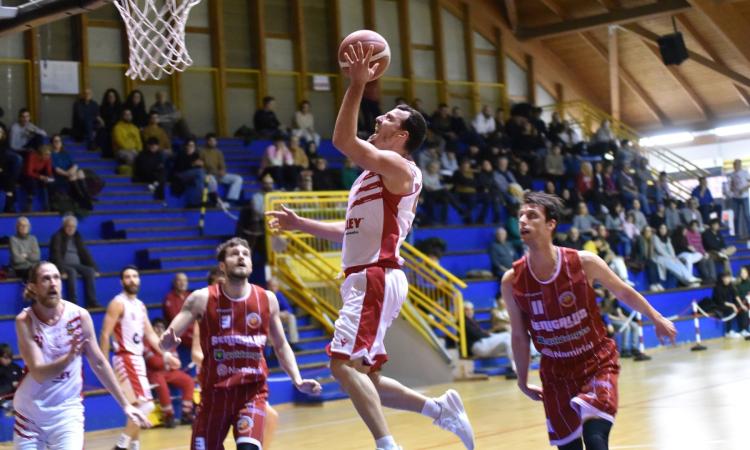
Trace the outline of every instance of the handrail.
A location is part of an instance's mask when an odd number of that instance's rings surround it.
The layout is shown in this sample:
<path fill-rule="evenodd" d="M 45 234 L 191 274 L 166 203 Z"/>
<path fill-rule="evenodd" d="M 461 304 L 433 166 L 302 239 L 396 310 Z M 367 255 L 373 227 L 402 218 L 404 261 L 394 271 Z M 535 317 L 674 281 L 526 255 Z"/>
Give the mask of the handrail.
<path fill-rule="evenodd" d="M 343 282 L 340 265 L 340 244 L 329 242 L 306 233 L 285 231 L 275 235 L 266 227 L 268 258 L 272 271 L 279 279 L 283 291 L 291 301 L 321 323 L 331 332 L 341 306 L 340 287 Z M 403 268 L 409 280 L 409 289 L 406 303 L 402 309 L 402 316 L 425 340 L 428 344 L 446 358 L 447 354 L 438 335 L 455 343 L 464 357 L 468 353 L 464 328 L 463 297 L 461 290 L 467 287 L 464 282 L 414 247 L 405 242 L 400 250 L 404 261 Z M 299 216 L 322 221 L 341 221 L 345 218 L 348 195 L 347 191 L 325 191 L 321 192 L 273 192 L 265 195 L 265 211 L 278 210 L 282 204 L 295 211 Z"/>

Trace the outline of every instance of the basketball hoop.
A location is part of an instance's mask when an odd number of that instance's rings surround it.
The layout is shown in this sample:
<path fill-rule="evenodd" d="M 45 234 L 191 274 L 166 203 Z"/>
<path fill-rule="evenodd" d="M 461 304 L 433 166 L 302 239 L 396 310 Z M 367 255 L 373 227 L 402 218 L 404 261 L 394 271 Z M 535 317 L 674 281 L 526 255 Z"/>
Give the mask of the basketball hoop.
<path fill-rule="evenodd" d="M 115 0 L 114 2 L 126 26 L 129 45 L 129 68 L 125 74 L 132 79 L 159 79 L 176 71 L 183 71 L 193 63 L 188 53 L 185 41 L 185 26 L 191 9 L 202 0 Z"/>

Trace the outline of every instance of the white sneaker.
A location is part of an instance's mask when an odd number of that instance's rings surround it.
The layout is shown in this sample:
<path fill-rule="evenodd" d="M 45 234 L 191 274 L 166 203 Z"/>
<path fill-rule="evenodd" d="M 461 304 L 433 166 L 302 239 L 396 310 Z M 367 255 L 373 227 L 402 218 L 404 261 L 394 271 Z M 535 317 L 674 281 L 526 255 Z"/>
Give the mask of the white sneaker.
<path fill-rule="evenodd" d="M 746 338 L 749 337 L 750 337 L 750 331 L 746 330 L 742 330 L 740 333 L 741 336 Z"/>
<path fill-rule="evenodd" d="M 740 338 L 743 336 L 740 334 L 733 330 L 730 331 L 725 334 L 725 337 L 730 338 L 737 339 L 735 338 Z"/>
<path fill-rule="evenodd" d="M 441 406 L 441 411 L 440 415 L 433 423 L 442 429 L 453 433 L 457 435 L 465 446 L 467 450 L 474 450 L 474 433 L 459 394 L 454 389 L 450 389 L 441 396 L 434 400 Z"/>

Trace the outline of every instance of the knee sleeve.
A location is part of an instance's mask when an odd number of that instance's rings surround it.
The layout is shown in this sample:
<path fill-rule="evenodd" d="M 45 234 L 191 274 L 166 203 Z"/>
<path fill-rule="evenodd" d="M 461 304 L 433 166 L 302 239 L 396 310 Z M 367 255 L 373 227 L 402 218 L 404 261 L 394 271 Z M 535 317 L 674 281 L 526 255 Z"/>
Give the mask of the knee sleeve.
<path fill-rule="evenodd" d="M 242 443 L 237 445 L 237 450 L 262 450 L 261 448 L 254 444 L 246 443 Z"/>
<path fill-rule="evenodd" d="M 613 423 L 603 419 L 593 419 L 585 422 L 583 426 L 583 438 L 587 450 L 608 450 L 608 437 Z"/>
<path fill-rule="evenodd" d="M 583 443 L 583 441 L 579 438 L 569 443 L 562 446 L 558 446 L 558 450 L 584 450 Z"/>

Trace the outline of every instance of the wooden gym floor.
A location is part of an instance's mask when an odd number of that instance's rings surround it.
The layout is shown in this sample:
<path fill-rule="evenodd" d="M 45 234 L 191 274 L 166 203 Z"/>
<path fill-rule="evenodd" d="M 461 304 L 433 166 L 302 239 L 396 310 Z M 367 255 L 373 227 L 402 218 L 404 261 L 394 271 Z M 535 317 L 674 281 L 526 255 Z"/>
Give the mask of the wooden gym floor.
<path fill-rule="evenodd" d="M 721 339 L 707 342 L 708 352 L 691 353 L 688 345 L 651 351 L 652 361 L 636 363 L 631 360 L 624 360 L 620 380 L 620 410 L 610 438 L 611 449 L 696 450 L 737 450 L 750 448 L 748 432 L 750 401 L 750 341 Z M 461 394 L 475 430 L 477 449 L 499 449 L 520 450 L 548 448 L 542 405 L 525 398 L 516 387 L 515 382 L 496 378 L 488 380 L 452 384 Z M 316 406 L 279 405 L 279 426 L 270 447 L 275 450 L 327 450 L 374 449 L 373 442 L 347 399 Z M 428 449 L 463 449 L 456 437 L 433 426 L 427 418 L 411 413 L 387 410 L 386 415 L 393 434 L 405 450 Z M 190 428 L 183 426 L 171 430 L 159 429 L 144 431 L 140 447 L 145 450 L 189 450 Z M 90 450 L 111 449 L 119 433 L 119 429 L 87 433 L 85 449 Z M 449 386 L 435 386 L 424 389 L 429 395 L 439 395 Z M 234 449 L 234 443 L 228 439 L 225 444 L 227 449 Z M 538 383 L 537 372 L 532 372 L 531 379 Z"/>

